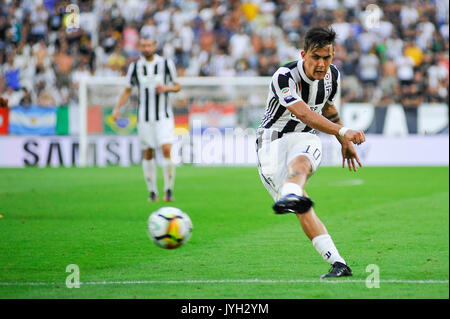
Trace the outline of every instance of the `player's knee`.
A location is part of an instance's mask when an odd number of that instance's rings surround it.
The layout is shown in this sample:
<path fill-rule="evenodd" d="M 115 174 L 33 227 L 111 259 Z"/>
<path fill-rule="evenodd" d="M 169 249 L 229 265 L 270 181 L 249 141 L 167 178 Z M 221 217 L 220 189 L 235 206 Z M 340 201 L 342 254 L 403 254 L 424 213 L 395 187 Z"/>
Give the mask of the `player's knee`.
<path fill-rule="evenodd" d="M 166 144 L 162 146 L 162 152 L 164 157 L 166 158 L 170 158 L 171 156 L 171 146 Z"/>
<path fill-rule="evenodd" d="M 148 149 L 144 150 L 144 159 L 146 160 L 150 160 L 154 158 L 154 150 L 152 149 Z"/>
<path fill-rule="evenodd" d="M 292 160 L 289 164 L 289 169 L 297 172 L 300 174 L 304 174 L 309 175 L 312 171 L 312 166 L 308 158 L 304 156 L 299 156 Z"/>

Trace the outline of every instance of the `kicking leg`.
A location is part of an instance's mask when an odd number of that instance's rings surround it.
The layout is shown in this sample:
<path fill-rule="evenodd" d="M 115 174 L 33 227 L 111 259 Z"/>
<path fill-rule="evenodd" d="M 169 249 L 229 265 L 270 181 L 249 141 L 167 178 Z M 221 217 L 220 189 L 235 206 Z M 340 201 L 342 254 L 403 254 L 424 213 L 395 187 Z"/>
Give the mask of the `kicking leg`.
<path fill-rule="evenodd" d="M 304 232 L 311 241 L 316 250 L 323 258 L 326 261 L 333 266 L 332 270 L 327 274 L 324 275 L 320 278 L 351 276 L 353 271 L 346 265 L 345 260 L 340 255 L 332 239 L 324 225 L 315 213 L 312 207 L 305 213 L 301 214 L 296 214 L 299 221 Z M 306 192 L 304 196 L 307 196 Z"/>
<path fill-rule="evenodd" d="M 288 163 L 287 171 L 288 169 L 287 177 L 285 180 L 281 189 L 281 199 L 274 203 L 273 208 L 276 214 L 295 213 L 305 213 L 311 208 L 313 204 L 312 200 L 304 195 L 304 187 L 308 179 L 312 172 L 312 167 L 310 161 L 306 156 L 301 155 L 296 157 Z"/>
<path fill-rule="evenodd" d="M 305 213 L 301 214 L 296 214 L 296 215 L 300 222 L 302 228 L 307 237 L 312 240 L 318 236 L 328 234 L 327 229 L 315 213 L 312 207 Z M 306 192 L 303 193 L 307 196 Z"/>
<path fill-rule="evenodd" d="M 291 212 L 295 213 L 300 222 L 302 228 L 304 232 L 311 241 L 317 252 L 329 263 L 334 267 L 328 274 L 322 276 L 323 278 L 332 277 L 351 276 L 353 271 L 346 265 L 345 261 L 340 255 L 332 239 L 324 225 L 315 213 L 313 208 L 312 203 L 304 189 L 307 181 L 312 172 L 312 167 L 308 158 L 302 155 L 293 159 L 288 165 L 288 174 L 282 187 L 281 192 L 282 198 L 274 204 L 274 210 L 282 213 Z"/>

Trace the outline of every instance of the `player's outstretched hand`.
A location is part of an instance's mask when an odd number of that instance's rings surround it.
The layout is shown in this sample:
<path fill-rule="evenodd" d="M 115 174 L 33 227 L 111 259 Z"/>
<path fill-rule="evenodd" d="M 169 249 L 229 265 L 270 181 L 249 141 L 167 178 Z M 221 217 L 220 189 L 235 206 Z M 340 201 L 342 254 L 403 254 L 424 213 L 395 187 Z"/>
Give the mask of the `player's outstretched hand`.
<path fill-rule="evenodd" d="M 120 115 L 120 110 L 116 108 L 114 108 L 113 111 L 112 115 L 115 122 L 116 121 L 119 119 Z"/>
<path fill-rule="evenodd" d="M 155 87 L 157 93 L 165 93 L 169 91 L 169 90 L 168 86 L 164 85 L 157 85 L 156 88 Z"/>
<path fill-rule="evenodd" d="M 342 167 L 344 168 L 346 163 L 347 163 L 349 170 L 352 171 L 352 170 L 356 172 L 357 170 L 357 164 L 361 167 L 363 166 L 362 165 L 357 154 L 355 149 L 352 143 L 348 142 L 349 143 L 343 143 L 341 149 L 343 161 L 342 163 Z"/>
<path fill-rule="evenodd" d="M 344 137 L 351 141 L 353 143 L 359 145 L 365 141 L 365 135 L 363 131 L 359 131 L 350 129 L 345 133 Z"/>

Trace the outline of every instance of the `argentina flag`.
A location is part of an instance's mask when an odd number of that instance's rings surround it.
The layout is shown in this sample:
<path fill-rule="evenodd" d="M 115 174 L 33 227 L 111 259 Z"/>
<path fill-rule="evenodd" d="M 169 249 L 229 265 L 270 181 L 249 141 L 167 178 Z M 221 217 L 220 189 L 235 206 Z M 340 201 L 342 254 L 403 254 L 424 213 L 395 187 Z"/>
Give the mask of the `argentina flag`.
<path fill-rule="evenodd" d="M 30 105 L 29 107 L 17 106 L 10 109 L 9 120 L 9 134 L 16 135 L 56 135 L 57 107 L 45 107 L 34 105 Z"/>

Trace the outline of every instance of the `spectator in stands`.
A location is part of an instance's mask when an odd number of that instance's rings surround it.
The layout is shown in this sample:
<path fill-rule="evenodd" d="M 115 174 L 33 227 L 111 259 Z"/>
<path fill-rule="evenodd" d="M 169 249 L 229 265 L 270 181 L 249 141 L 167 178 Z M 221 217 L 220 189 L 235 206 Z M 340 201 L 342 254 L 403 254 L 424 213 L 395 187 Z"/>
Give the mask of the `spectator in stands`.
<path fill-rule="evenodd" d="M 146 23 L 144 24 L 140 30 L 140 35 L 144 37 L 152 38 L 156 38 L 157 30 L 156 25 L 155 27 L 155 22 L 153 17 L 149 17 L 146 21 Z"/>
<path fill-rule="evenodd" d="M 331 25 L 331 26 L 335 31 L 337 35 L 336 43 L 338 44 L 342 44 L 351 36 L 352 32 L 352 28 L 350 24 L 346 19 L 346 11 L 342 9 L 334 11 L 335 22 Z"/>
<path fill-rule="evenodd" d="M 2 90 L 3 93 L 2 94 L 3 97 L 8 99 L 10 107 L 20 105 L 20 103 L 22 99 L 25 95 L 25 91 L 21 89 L 17 90 L 13 90 L 11 87 L 7 87 L 6 90 Z"/>
<path fill-rule="evenodd" d="M 47 107 L 53 107 L 57 106 L 57 100 L 53 95 L 55 92 L 55 90 L 50 89 L 43 81 L 38 83 L 36 90 L 37 90 L 37 105 Z"/>
<path fill-rule="evenodd" d="M 445 0 L 407 2 L 398 0 L 386 1 L 378 5 L 381 20 L 377 29 L 366 26 L 364 19 L 369 2 L 352 0 L 330 1 L 305 0 L 300 4 L 295 0 L 274 1 L 270 0 L 250 2 L 210 0 L 131 1 L 89 0 L 73 2 L 80 8 L 80 28 L 67 30 L 62 22 L 69 2 L 60 0 L 25 0 L 20 1 L 3 1 L 0 7 L 0 47 L 2 76 L 14 92 L 26 86 L 29 97 L 38 97 L 37 84 L 44 77 L 51 82 L 53 72 L 55 84 L 50 83 L 50 88 L 56 87 L 57 95 L 66 96 L 66 92 L 74 92 L 70 82 L 81 60 L 91 74 L 123 74 L 123 60 L 128 64 L 137 56 L 134 47 L 137 32 L 159 38 L 159 49 L 174 60 L 179 73 L 191 76 L 226 75 L 235 74 L 270 75 L 272 70 L 288 60 L 297 59 L 305 29 L 313 25 L 333 25 L 339 35 L 337 42 L 345 48 L 338 66 L 347 79 L 343 85 L 346 101 L 367 101 L 367 94 L 359 94 L 360 89 L 372 84 L 385 90 L 392 79 L 384 80 L 386 68 L 395 66 L 397 79 L 403 86 L 412 83 L 415 70 L 420 70 L 428 80 L 424 89 L 424 101 L 440 101 L 448 99 L 448 65 L 446 73 L 438 64 L 438 59 L 429 59 L 429 51 L 440 57 L 440 52 L 448 52 L 448 4 Z"/>
<path fill-rule="evenodd" d="M 393 59 L 387 59 L 382 65 L 382 74 L 381 79 L 379 84 L 379 88 L 383 93 L 382 97 L 379 99 L 383 99 L 380 103 L 386 106 L 398 102 L 399 99 L 397 98 L 400 94 L 399 82 L 397 76 L 397 68 L 395 63 Z"/>
<path fill-rule="evenodd" d="M 407 46 L 405 46 L 403 55 L 399 56 L 395 59 L 395 63 L 397 68 L 397 76 L 400 82 L 401 87 L 402 86 L 407 86 L 411 84 L 414 76 L 414 67 L 415 63 L 414 59 L 410 56 L 406 55 L 406 50 Z"/>
<path fill-rule="evenodd" d="M 14 60 L 15 56 L 14 53 L 7 56 L 7 60 L 6 64 L 2 67 L 2 72 L 6 81 L 6 85 L 14 90 L 19 90 L 21 86 L 20 81 L 20 70 L 14 64 Z"/>
<path fill-rule="evenodd" d="M 416 42 L 418 47 L 423 51 L 425 51 L 432 48 L 431 47 L 433 42 L 433 38 L 436 31 L 436 27 L 435 26 L 424 13 L 419 18 L 419 22 L 416 28 L 417 29 L 417 33 Z"/>
<path fill-rule="evenodd" d="M 35 0 L 35 9 L 30 11 L 31 13 L 30 17 L 30 21 L 32 26 L 30 32 L 30 42 L 33 43 L 38 42 L 42 40 L 46 40 L 47 34 L 47 23 L 49 15 L 47 10 L 43 5 L 43 0 Z"/>
<path fill-rule="evenodd" d="M 409 57 L 411 57 L 414 62 L 414 67 L 417 67 L 421 65 L 423 57 L 424 54 L 422 49 L 415 44 L 414 41 L 410 40 L 411 41 L 406 42 L 404 49 L 404 56 Z"/>
<path fill-rule="evenodd" d="M 394 30 L 393 31 L 391 37 L 387 38 L 385 42 L 386 46 L 386 58 L 395 59 L 403 55 L 403 49 L 404 45 L 403 41 L 399 36 L 399 35 L 398 31 Z"/>
<path fill-rule="evenodd" d="M 358 102 L 363 101 L 364 90 L 360 82 L 356 76 L 349 76 L 342 79 L 341 98 L 342 105 L 343 104 L 350 102 Z"/>
<path fill-rule="evenodd" d="M 364 89 L 364 100 L 366 101 L 371 99 L 371 94 L 376 86 L 377 86 L 379 74 L 379 67 L 380 63 L 379 59 L 375 53 L 376 51 L 374 47 L 373 49 L 366 54 L 362 55 L 359 60 L 359 75 L 363 85 Z"/>
<path fill-rule="evenodd" d="M 74 60 L 73 56 L 69 53 L 69 47 L 66 41 L 62 40 L 59 44 L 55 45 L 55 53 L 53 57 L 54 64 L 53 65 L 55 72 L 57 81 L 56 84 L 59 89 L 63 87 L 69 88 L 71 85 L 70 81 L 71 79 L 71 72 L 73 68 L 74 64 Z"/>
<path fill-rule="evenodd" d="M 240 58 L 246 58 L 250 54 L 249 50 L 251 46 L 250 45 L 251 38 L 244 32 L 244 28 L 240 26 L 239 30 L 230 37 L 230 54 L 232 58 L 236 60 Z"/>
<path fill-rule="evenodd" d="M 40 70 L 41 71 L 43 70 L 50 65 L 51 62 L 48 56 L 48 52 L 46 43 L 44 40 L 40 40 L 37 44 L 33 45 L 32 49 L 32 53 L 35 65 L 36 70 Z"/>
<path fill-rule="evenodd" d="M 406 30 L 412 26 L 416 23 L 419 17 L 419 13 L 417 7 L 417 2 L 413 3 L 403 2 L 400 13 L 401 23 L 402 29 Z"/>
<path fill-rule="evenodd" d="M 22 95 L 18 104 L 19 105 L 26 107 L 29 107 L 33 102 L 32 93 L 24 87 L 21 90 L 23 91 L 23 95 Z M 12 105 L 10 106 L 14 106 L 16 105 Z"/>
<path fill-rule="evenodd" d="M 8 98 L 2 97 L 0 97 L 0 107 L 4 107 L 5 108 L 9 107 L 8 102 Z"/>
<path fill-rule="evenodd" d="M 426 56 L 426 61 L 431 57 L 428 69 L 426 70 L 427 80 L 428 78 L 427 87 L 427 96 L 430 102 L 446 102 L 448 98 L 449 69 L 448 64 L 448 57 L 445 56 L 445 52 L 441 52 L 439 55 L 435 55 L 431 54 Z"/>
<path fill-rule="evenodd" d="M 418 115 L 417 117 L 418 107 L 423 103 L 423 93 L 420 89 L 419 84 L 413 83 L 409 85 L 402 88 L 402 94 L 401 103 L 405 112 L 407 122 L 408 130 L 409 134 L 418 134 Z"/>

